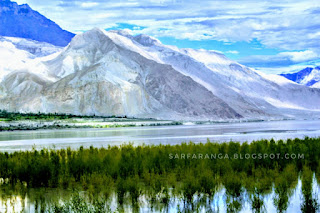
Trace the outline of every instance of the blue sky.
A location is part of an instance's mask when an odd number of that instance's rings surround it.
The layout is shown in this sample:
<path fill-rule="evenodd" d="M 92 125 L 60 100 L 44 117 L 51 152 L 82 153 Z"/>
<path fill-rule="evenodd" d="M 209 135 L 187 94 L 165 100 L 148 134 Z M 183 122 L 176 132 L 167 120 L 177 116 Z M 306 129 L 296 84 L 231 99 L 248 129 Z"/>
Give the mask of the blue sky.
<path fill-rule="evenodd" d="M 241 63 L 260 70 L 271 73 L 277 73 L 288 72 L 301 69 L 307 66 L 313 66 L 320 65 L 320 0 L 271 0 L 267 1 L 261 0 L 220 0 L 216 1 L 208 0 L 122 0 L 93 0 L 89 1 L 77 0 L 16 0 L 19 4 L 28 3 L 31 7 L 57 23 L 64 29 L 78 33 L 97 27 L 105 29 L 129 29 L 134 34 L 144 33 L 156 37 L 165 44 L 188 48 L 199 48 L 219 51 L 231 58 Z"/>

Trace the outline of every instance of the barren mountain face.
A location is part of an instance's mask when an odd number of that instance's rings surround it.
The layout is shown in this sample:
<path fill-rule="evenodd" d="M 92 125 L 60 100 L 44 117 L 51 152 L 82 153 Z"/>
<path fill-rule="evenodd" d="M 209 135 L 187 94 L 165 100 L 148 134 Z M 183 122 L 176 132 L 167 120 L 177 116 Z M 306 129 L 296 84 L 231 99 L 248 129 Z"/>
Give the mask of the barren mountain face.
<path fill-rule="evenodd" d="M 0 86 L 0 108 L 4 109 L 22 111 L 71 113 L 73 114 L 120 115 L 178 120 L 223 120 L 246 119 L 287 118 L 320 112 L 320 89 L 310 88 L 292 83 L 281 76 L 269 75 L 257 72 L 230 60 L 220 53 L 202 50 L 182 49 L 164 45 L 154 38 L 145 35 L 133 36 L 121 31 L 106 31 L 98 29 L 94 29 L 80 35 L 75 36 L 69 45 L 58 53 L 44 57 L 38 57 L 41 53 L 41 48 L 36 55 L 25 45 L 19 50 L 17 46 L 0 40 L 0 48 L 18 52 L 20 57 L 13 58 L 19 66 L 7 66 L 3 68 Z"/>

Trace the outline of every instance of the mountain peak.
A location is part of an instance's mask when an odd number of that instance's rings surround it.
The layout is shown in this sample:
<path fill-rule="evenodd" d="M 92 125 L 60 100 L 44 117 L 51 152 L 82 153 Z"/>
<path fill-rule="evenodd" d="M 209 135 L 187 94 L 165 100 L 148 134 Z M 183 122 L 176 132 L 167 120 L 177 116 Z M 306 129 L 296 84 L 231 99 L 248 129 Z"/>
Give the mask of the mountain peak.
<path fill-rule="evenodd" d="M 101 38 L 105 37 L 105 31 L 99 28 L 96 27 L 92 29 L 85 32 L 81 34 L 76 35 L 71 41 L 70 44 L 72 46 L 77 46 L 83 43 L 100 43 L 98 42 L 102 39 Z"/>
<path fill-rule="evenodd" d="M 28 9 L 32 10 L 30 6 L 27 4 L 21 4 L 20 7 L 22 9 Z"/>
<path fill-rule="evenodd" d="M 96 27 L 92 29 L 87 31 L 82 34 L 79 35 L 81 36 L 92 36 L 105 35 L 105 31 L 103 29 Z"/>
<path fill-rule="evenodd" d="M 97 33 L 100 33 L 104 31 L 102 29 L 98 27 L 96 27 L 92 28 L 93 29 L 86 31 L 88 32 L 90 32 L 95 33 L 93 32 Z M 86 32 L 85 31 L 85 33 L 86 33 Z"/>
<path fill-rule="evenodd" d="M 280 74 L 282 76 L 292 81 L 302 85 L 311 86 L 320 81 L 320 74 L 319 70 L 320 66 L 314 68 L 310 67 L 307 67 L 299 71 L 294 73 Z"/>

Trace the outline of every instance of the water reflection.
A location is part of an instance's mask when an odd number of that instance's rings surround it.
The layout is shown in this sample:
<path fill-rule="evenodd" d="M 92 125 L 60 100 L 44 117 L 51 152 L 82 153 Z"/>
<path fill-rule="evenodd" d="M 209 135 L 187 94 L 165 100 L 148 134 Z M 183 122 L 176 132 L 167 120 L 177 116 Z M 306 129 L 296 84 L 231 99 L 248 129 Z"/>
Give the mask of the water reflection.
<path fill-rule="evenodd" d="M 139 189 L 132 184 L 129 193 L 120 188 L 108 192 L 98 193 L 91 194 L 89 189 L 86 191 L 75 191 L 71 190 L 42 188 L 38 189 L 28 189 L 24 186 L 19 184 L 13 187 L 5 184 L 1 185 L 0 202 L 0 212 L 111 212 L 275 212 L 317 212 L 319 209 L 319 187 L 316 176 L 310 169 L 305 168 L 300 175 L 291 173 L 290 168 L 286 168 L 287 171 L 282 173 L 273 181 L 267 181 L 268 177 L 261 177 L 265 180 L 253 181 L 249 178 L 245 179 L 242 177 L 226 179 L 224 185 L 216 186 L 210 193 L 200 193 L 189 183 L 183 183 L 186 185 L 179 188 L 168 188 L 161 186 L 157 186 L 151 189 L 149 188 Z"/>

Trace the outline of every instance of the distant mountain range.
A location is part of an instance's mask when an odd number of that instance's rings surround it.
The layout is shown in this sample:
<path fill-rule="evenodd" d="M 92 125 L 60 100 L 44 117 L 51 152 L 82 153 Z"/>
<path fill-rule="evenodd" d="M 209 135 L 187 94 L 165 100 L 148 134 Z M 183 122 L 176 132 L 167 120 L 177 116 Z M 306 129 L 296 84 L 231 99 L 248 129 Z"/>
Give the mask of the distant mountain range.
<path fill-rule="evenodd" d="M 27 4 L 19 5 L 16 3 L 9 0 L 0 0 L 0 36 L 17 37 L 30 39 L 38 41 L 45 42 L 58 46 L 66 46 L 71 40 L 75 34 L 64 30 L 60 28 L 57 24 L 50 20 L 45 17 L 36 11 L 32 10 Z"/>
<path fill-rule="evenodd" d="M 308 67 L 300 71 L 294 73 L 280 74 L 282 76 L 290 80 L 299 84 L 307 86 L 318 87 L 320 88 L 320 66 L 314 68 Z"/>
<path fill-rule="evenodd" d="M 176 120 L 240 120 L 271 119 L 319 117 L 320 113 L 320 89 L 297 84 L 279 75 L 268 75 L 254 70 L 229 59 L 222 54 L 214 51 L 187 49 L 180 49 L 176 47 L 164 45 L 157 39 L 147 35 L 138 35 L 134 36 L 124 31 L 107 31 L 96 28 L 76 36 L 64 30 L 26 5 L 18 5 L 12 2 L 1 0 L 0 32 L 6 36 L 0 37 L 0 109 L 25 112 L 53 112 L 89 115 L 114 115 L 145 118 L 152 118 Z M 313 72 L 305 71 L 309 74 L 298 76 L 310 76 Z M 66 45 L 71 41 L 66 48 L 56 47 Z"/>

